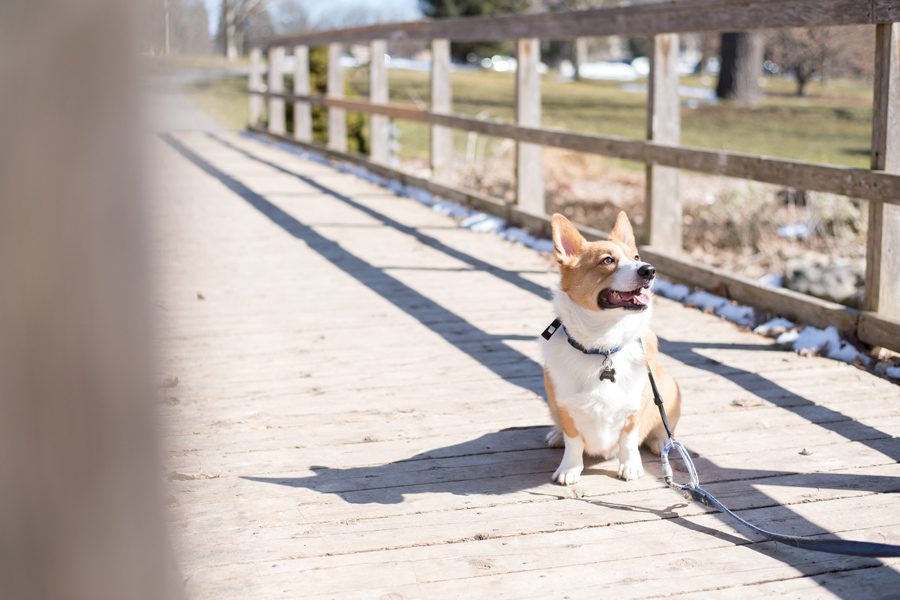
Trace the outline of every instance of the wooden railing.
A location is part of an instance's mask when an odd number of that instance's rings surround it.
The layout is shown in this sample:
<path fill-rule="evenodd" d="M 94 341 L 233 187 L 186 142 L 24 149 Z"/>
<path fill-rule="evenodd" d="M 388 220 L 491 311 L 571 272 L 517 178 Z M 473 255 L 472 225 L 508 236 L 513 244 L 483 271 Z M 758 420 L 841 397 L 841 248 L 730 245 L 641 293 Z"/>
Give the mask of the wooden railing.
<path fill-rule="evenodd" d="M 900 66 L 900 3 L 895 0 L 683 0 L 671 2 L 563 13 L 397 23 L 272 38 L 251 51 L 250 92 L 250 129 L 314 149 L 502 217 L 533 230 L 547 231 L 541 147 L 550 146 L 646 163 L 646 227 L 641 253 L 669 277 L 729 295 L 732 299 L 819 326 L 833 325 L 871 345 L 900 350 Z M 681 146 L 677 64 L 679 32 L 843 25 L 874 24 L 876 34 L 871 169 L 860 169 L 692 147 Z M 682 253 L 682 208 L 677 190 L 680 169 L 844 195 L 869 201 L 865 304 L 862 311 L 792 291 L 769 286 L 688 260 Z M 648 36 L 651 47 L 646 140 L 578 133 L 541 127 L 540 40 L 626 34 Z M 450 41 L 491 41 L 516 39 L 518 63 L 516 77 L 516 123 L 503 123 L 457 115 L 451 112 Z M 509 203 L 446 185 L 445 171 L 452 148 L 450 134 L 452 128 L 516 140 L 516 202 Z M 432 55 L 430 110 L 388 102 L 388 76 L 382 60 L 390 40 L 430 40 Z M 431 125 L 431 177 L 417 177 L 389 165 L 389 122 L 393 117 Z M 344 44 L 370 44 L 370 100 L 344 99 L 343 73 L 339 63 Z M 369 157 L 347 152 L 346 114 L 348 110 L 372 115 Z M 308 47 L 328 45 L 327 94 L 310 94 Z M 328 107 L 328 141 L 325 147 L 312 141 L 310 105 Z M 294 53 L 293 94 L 283 91 L 285 48 Z M 294 129 L 289 137 L 285 127 L 285 101 L 293 101 Z M 592 239 L 605 233 L 584 224 L 580 229 Z M 268 126 L 263 129 L 263 97 L 268 99 Z M 268 72 L 268 86 L 263 90 L 262 76 Z"/>

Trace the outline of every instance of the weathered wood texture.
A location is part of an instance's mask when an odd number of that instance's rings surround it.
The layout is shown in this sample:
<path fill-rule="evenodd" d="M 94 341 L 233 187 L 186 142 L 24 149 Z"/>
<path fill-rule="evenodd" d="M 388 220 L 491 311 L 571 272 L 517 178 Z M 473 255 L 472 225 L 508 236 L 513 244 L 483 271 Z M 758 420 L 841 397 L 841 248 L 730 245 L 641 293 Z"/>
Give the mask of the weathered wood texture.
<path fill-rule="evenodd" d="M 262 51 L 258 48 L 253 48 L 250 52 L 250 61 L 248 82 L 250 90 L 262 89 L 262 76 L 265 68 L 262 61 Z M 262 124 L 263 112 L 263 97 L 255 94 L 249 94 L 249 122 L 251 126 L 259 126 Z M 295 93 L 299 93 L 295 87 Z M 308 93 L 308 88 L 307 90 L 302 93 Z"/>
<path fill-rule="evenodd" d="M 455 41 L 496 41 L 530 37 L 558 40 L 565 40 L 585 36 L 632 35 L 693 32 L 879 23 L 899 19 L 900 11 L 895 0 L 741 0 L 679 0 L 673 1 L 579 11 L 469 19 L 445 19 L 385 24 L 270 38 L 261 44 L 269 46 L 302 43 L 311 45 L 335 42 L 364 43 L 375 39 L 404 40 L 428 40 L 439 38 Z"/>
<path fill-rule="evenodd" d="M 680 140 L 680 99 L 678 91 L 679 78 L 678 73 L 679 41 L 677 34 L 659 34 L 651 37 L 651 63 L 648 90 L 647 137 L 649 141 L 677 146 Z M 680 254 L 682 246 L 682 209 L 679 190 L 679 169 L 650 163 L 646 167 L 647 243 L 667 252 Z"/>
<path fill-rule="evenodd" d="M 431 113 L 448 114 L 452 112 L 452 91 L 450 79 L 450 42 L 445 39 L 436 39 L 431 41 L 432 61 L 430 77 L 431 91 Z M 430 156 L 431 174 L 434 179 L 438 181 L 446 180 L 449 167 L 453 157 L 453 144 L 452 129 L 433 124 L 430 131 Z"/>
<path fill-rule="evenodd" d="M 269 131 L 274 134 L 284 134 L 286 130 L 285 100 L 279 95 L 284 92 L 284 67 L 285 49 L 281 47 L 273 47 L 268 50 L 268 90 L 274 94 L 269 97 L 268 123 Z"/>
<path fill-rule="evenodd" d="M 343 69 L 339 63 L 343 53 L 343 45 L 331 42 L 328 46 L 327 77 L 327 98 L 338 100 L 344 98 L 344 84 Z M 328 147 L 338 151 L 346 151 L 347 145 L 346 111 L 336 106 L 329 106 L 328 115 Z"/>
<path fill-rule="evenodd" d="M 303 100 L 316 104 L 426 123 L 525 142 L 617 157 L 622 159 L 675 167 L 698 172 L 752 180 L 809 190 L 822 191 L 900 205 L 900 175 L 864 169 L 842 167 L 778 158 L 682 146 L 676 146 L 634 139 L 578 133 L 551 128 L 529 127 L 480 119 L 431 112 L 400 104 L 377 105 L 361 100 L 334 99 L 317 96 L 303 96 Z M 250 90 L 250 94 L 257 93 L 270 96 L 274 94 Z M 294 95 L 280 94 L 283 98 L 294 99 Z"/>
<path fill-rule="evenodd" d="M 541 100 L 540 77 L 538 66 L 540 62 L 540 40 L 533 38 L 517 40 L 516 99 L 516 115 L 518 125 L 528 127 L 541 127 Z M 516 145 L 516 198 L 519 208 L 527 212 L 539 215 L 545 214 L 544 181 L 542 153 L 542 146 L 519 141 Z"/>
<path fill-rule="evenodd" d="M 876 27 L 876 65 L 874 89 L 871 162 L 872 169 L 900 175 L 900 24 L 883 24 Z M 900 206 L 878 202 L 870 203 L 868 225 L 865 308 L 896 319 L 900 319 L 900 229 Z"/>
<path fill-rule="evenodd" d="M 383 104 L 389 101 L 388 79 L 385 59 L 387 52 L 387 43 L 383 40 L 377 40 L 370 43 L 370 101 L 375 104 Z M 370 158 L 377 163 L 387 164 L 390 162 L 390 121 L 388 117 L 373 114 L 370 118 Z"/>
<path fill-rule="evenodd" d="M 849 599 L 898 588 L 898 563 L 803 553 L 736 532 L 728 522 L 662 487 L 657 459 L 646 457 L 647 476 L 627 484 L 612 477 L 614 462 L 596 462 L 573 489 L 548 482 L 561 452 L 542 443 L 549 417 L 540 395 L 541 375 L 534 337 L 552 317 L 546 290 L 555 278 L 549 258 L 497 238 L 460 229 L 445 216 L 351 176 L 240 135 L 178 134 L 163 147 L 166 190 L 155 207 L 165 374 L 179 379 L 164 399 L 172 517 L 181 569 L 191 598 L 306 597 L 551 597 L 596 598 L 598 588 L 621 599 L 677 594 L 744 598 L 759 585 L 772 595 L 810 590 Z M 695 453 L 704 483 L 746 517 L 788 532 L 880 540 L 900 538 L 894 493 L 900 491 L 900 408 L 895 385 L 838 362 L 797 356 L 717 318 L 659 299 L 653 325 L 662 338 L 663 363 L 679 378 L 685 400 L 679 435 Z"/>
<path fill-rule="evenodd" d="M 309 51 L 307 46 L 298 45 L 294 47 L 294 56 L 293 91 L 295 95 L 300 96 L 310 95 Z M 293 103 L 293 131 L 295 139 L 302 142 L 312 142 L 312 126 L 311 109 L 309 103 L 298 100 Z"/>

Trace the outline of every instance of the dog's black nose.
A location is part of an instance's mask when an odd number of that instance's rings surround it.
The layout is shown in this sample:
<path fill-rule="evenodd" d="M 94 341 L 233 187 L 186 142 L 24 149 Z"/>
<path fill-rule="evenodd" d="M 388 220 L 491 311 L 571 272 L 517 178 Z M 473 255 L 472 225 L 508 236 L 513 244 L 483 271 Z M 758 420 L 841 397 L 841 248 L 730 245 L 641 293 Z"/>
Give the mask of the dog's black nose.
<path fill-rule="evenodd" d="M 638 271 L 638 275 L 648 280 L 654 278 L 656 270 L 652 265 L 645 263 L 639 267 Z"/>

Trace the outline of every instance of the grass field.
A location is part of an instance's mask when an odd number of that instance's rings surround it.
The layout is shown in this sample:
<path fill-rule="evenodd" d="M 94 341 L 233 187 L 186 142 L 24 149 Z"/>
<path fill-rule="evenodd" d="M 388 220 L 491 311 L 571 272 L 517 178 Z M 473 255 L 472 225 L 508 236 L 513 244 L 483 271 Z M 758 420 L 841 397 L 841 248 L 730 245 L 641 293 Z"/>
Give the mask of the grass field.
<path fill-rule="evenodd" d="M 682 144 L 859 167 L 867 167 L 871 113 L 871 84 L 855 81 L 815 82 L 809 86 L 809 95 L 803 99 L 793 96 L 793 83 L 787 79 L 765 78 L 764 99 L 758 108 L 746 109 L 725 103 L 696 105 L 693 109 L 687 101 L 682 106 Z M 559 82 L 551 72 L 543 78 L 542 87 L 544 125 L 582 132 L 642 138 L 645 130 L 646 92 L 626 91 L 619 82 Z M 514 116 L 514 74 L 488 72 L 457 72 L 452 74 L 453 108 L 458 114 L 511 121 Z M 246 78 L 228 78 L 197 83 L 189 92 L 195 101 L 228 126 L 239 130 L 247 124 Z M 391 70 L 389 74 L 391 101 L 427 107 L 429 102 L 428 73 Z M 420 124 L 399 121 L 400 139 L 400 158 L 404 160 L 426 159 L 428 147 L 427 127 Z M 347 77 L 355 94 L 366 97 L 368 72 L 363 68 L 347 71 Z M 688 77 L 681 82 L 686 86 L 708 88 L 715 84 L 710 78 Z M 465 133 L 456 137 L 459 152 L 465 142 Z"/>

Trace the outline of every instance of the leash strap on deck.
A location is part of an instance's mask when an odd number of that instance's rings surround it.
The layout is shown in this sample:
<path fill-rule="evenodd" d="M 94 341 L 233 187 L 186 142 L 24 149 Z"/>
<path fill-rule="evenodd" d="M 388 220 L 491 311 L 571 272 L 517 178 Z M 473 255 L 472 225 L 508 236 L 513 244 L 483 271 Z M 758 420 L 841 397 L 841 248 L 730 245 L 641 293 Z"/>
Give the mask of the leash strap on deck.
<path fill-rule="evenodd" d="M 665 481 L 668 486 L 682 493 L 685 497 L 721 511 L 768 540 L 779 542 L 802 549 L 834 554 L 870 557 L 900 557 L 900 545 L 848 540 L 815 539 L 773 532 L 754 525 L 732 511 L 712 494 L 700 486 L 697 472 L 689 453 L 683 445 L 673 437 L 668 421 L 662 398 L 649 365 L 647 369 L 653 395 L 668 436 L 667 442 L 660 454 Z M 679 453 L 689 474 L 690 482 L 686 484 L 675 483 L 668 455 L 673 448 Z"/>

